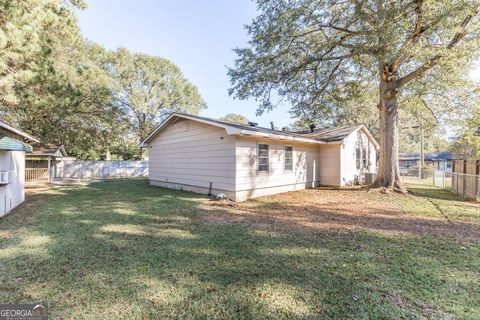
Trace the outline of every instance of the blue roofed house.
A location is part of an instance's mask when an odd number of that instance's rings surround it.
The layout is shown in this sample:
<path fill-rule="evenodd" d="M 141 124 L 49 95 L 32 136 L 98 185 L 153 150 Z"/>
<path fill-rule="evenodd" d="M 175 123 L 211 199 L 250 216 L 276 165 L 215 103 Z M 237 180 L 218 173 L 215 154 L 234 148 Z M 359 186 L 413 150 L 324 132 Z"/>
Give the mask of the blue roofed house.
<path fill-rule="evenodd" d="M 17 206 L 24 201 L 25 195 L 24 189 L 25 181 L 25 153 L 33 151 L 29 143 L 35 143 L 39 142 L 36 138 L 5 122 L 0 120 L 0 217 L 4 216 Z"/>
<path fill-rule="evenodd" d="M 432 164 L 435 170 L 439 170 L 448 172 L 452 172 L 452 162 L 456 159 L 455 155 L 449 152 L 445 151 L 441 152 L 425 153 L 424 158 L 426 164 Z M 400 168 L 403 169 L 414 168 L 418 167 L 420 160 L 420 153 L 399 153 L 399 160 Z"/>

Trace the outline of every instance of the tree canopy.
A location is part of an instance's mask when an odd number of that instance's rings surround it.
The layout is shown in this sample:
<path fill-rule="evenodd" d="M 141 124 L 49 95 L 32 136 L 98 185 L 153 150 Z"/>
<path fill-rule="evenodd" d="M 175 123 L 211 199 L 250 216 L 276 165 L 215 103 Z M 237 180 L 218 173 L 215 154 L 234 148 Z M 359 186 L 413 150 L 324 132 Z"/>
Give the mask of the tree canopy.
<path fill-rule="evenodd" d="M 0 116 L 38 137 L 42 142 L 64 144 L 70 155 L 85 159 L 107 159 L 112 158 L 129 159 L 140 158 L 138 143 L 161 118 L 164 113 L 170 111 L 182 111 L 196 114 L 206 106 L 196 88 L 182 74 L 179 68 L 166 59 L 144 54 L 134 54 L 125 49 L 110 52 L 97 44 L 89 42 L 81 36 L 74 13 L 74 9 L 85 8 L 85 2 L 76 0 L 45 0 L 33 1 L 13 0 L 0 2 L 0 87 L 3 91 L 0 97 Z"/>
<path fill-rule="evenodd" d="M 230 92 L 233 96 L 242 99 L 253 97 L 259 102 L 258 113 L 275 108 L 274 97 L 278 97 L 291 103 L 293 115 L 302 118 L 314 118 L 327 120 L 345 112 L 345 101 L 352 101 L 350 93 L 362 88 L 376 87 L 376 103 L 359 106 L 360 110 L 377 108 L 378 122 L 381 149 L 377 184 L 386 187 L 401 188 L 398 165 L 399 133 L 399 106 L 405 106 L 402 100 L 407 97 L 420 97 L 416 92 L 439 92 L 434 87 L 447 88 L 443 95 L 448 95 L 450 86 L 455 85 L 450 80 L 459 80 L 479 54 L 479 2 L 475 0 L 429 1 L 420 0 L 400 1 L 362 0 L 357 1 L 281 0 L 257 0 L 259 14 L 247 28 L 250 38 L 249 47 L 236 49 L 238 57 L 233 68 L 229 69 L 232 85 Z M 438 99 L 442 96 L 433 96 L 429 99 Z"/>
<path fill-rule="evenodd" d="M 249 119 L 242 115 L 240 114 L 230 113 L 218 119 L 225 121 L 236 122 L 234 123 L 248 124 L 249 120 Z"/>

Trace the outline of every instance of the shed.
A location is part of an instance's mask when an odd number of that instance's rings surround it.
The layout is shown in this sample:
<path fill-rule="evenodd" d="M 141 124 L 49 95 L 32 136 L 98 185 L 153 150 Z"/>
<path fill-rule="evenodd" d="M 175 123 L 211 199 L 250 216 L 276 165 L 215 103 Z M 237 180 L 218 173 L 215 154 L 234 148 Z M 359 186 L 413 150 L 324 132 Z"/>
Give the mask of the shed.
<path fill-rule="evenodd" d="M 25 195 L 24 187 L 25 183 L 25 154 L 32 151 L 31 143 L 39 142 L 39 140 L 25 132 L 1 120 L 0 121 L 0 217 L 4 216 L 17 206 L 24 201 Z"/>

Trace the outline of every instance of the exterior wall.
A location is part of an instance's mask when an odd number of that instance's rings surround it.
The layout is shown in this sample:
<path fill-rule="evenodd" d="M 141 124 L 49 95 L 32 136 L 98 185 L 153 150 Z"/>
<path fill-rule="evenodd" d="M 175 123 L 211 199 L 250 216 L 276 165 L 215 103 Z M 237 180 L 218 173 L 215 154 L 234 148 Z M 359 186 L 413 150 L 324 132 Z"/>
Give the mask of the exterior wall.
<path fill-rule="evenodd" d="M 210 192 L 214 194 L 223 193 L 232 200 L 241 201 L 251 198 L 324 185 L 342 186 L 353 183 L 356 175 L 366 172 L 376 172 L 376 149 L 363 131 L 355 132 L 342 144 L 317 144 L 243 136 L 229 136 L 224 129 L 194 121 L 182 119 L 165 127 L 161 133 L 156 136 L 150 144 L 149 165 L 149 182 L 154 185 L 206 194 Z M 370 150 L 369 168 L 356 169 L 355 160 L 357 143 L 367 144 Z M 258 172 L 258 143 L 263 143 L 269 145 L 269 171 L 265 172 Z M 285 146 L 293 147 L 293 170 L 285 171 Z"/>
<path fill-rule="evenodd" d="M 343 141 L 341 153 L 341 186 L 349 185 L 353 185 L 356 180 L 360 179 L 359 183 L 362 183 L 362 178 L 365 173 L 377 173 L 377 159 L 375 146 L 371 142 L 367 135 L 361 130 L 352 133 Z M 357 146 L 365 147 L 370 151 L 366 168 L 363 164 L 363 161 L 360 162 L 360 168 L 357 168 L 356 161 L 356 156 Z M 368 150 L 367 155 L 368 157 Z"/>
<path fill-rule="evenodd" d="M 341 186 L 341 144 L 326 144 L 322 145 L 319 145 L 319 184 L 325 186 Z"/>
<path fill-rule="evenodd" d="M 319 169 L 318 148 L 318 144 L 299 143 L 287 141 L 267 139 L 262 139 L 250 137 L 236 137 L 236 190 L 235 201 L 241 201 L 255 197 L 314 187 L 319 185 Z M 269 172 L 258 172 L 257 145 L 260 143 L 268 144 L 269 148 Z M 289 171 L 284 170 L 285 146 L 291 146 L 293 149 L 293 170 Z"/>
<path fill-rule="evenodd" d="M 150 143 L 149 154 L 149 178 L 151 184 L 166 187 L 207 194 L 212 185 L 212 194 L 225 193 L 230 199 L 235 199 L 235 137 L 227 135 L 224 129 L 189 120 L 182 119 L 168 126 Z"/>
<path fill-rule="evenodd" d="M 417 160 L 399 160 L 399 166 L 400 168 L 404 168 L 417 167 Z"/>
<path fill-rule="evenodd" d="M 25 153 L 21 151 L 4 151 L 0 150 L 0 171 L 13 171 L 13 178 L 11 183 L 3 185 L 0 185 L 0 217 L 5 215 L 24 201 L 25 197 L 24 189 L 25 179 L 24 172 L 25 174 Z"/>

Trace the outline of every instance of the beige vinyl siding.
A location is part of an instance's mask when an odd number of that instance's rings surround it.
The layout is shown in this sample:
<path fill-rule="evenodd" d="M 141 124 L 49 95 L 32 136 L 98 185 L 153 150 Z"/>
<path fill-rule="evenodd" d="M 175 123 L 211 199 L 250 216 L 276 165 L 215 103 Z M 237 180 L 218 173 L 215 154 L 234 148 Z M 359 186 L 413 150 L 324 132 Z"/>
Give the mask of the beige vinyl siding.
<path fill-rule="evenodd" d="M 167 126 L 150 144 L 149 153 L 149 177 L 151 184 L 203 193 L 207 193 L 211 182 L 213 194 L 222 192 L 230 196 L 235 192 L 235 137 L 227 135 L 224 129 L 189 120 L 180 120 Z"/>
<path fill-rule="evenodd" d="M 341 186 L 341 144 L 324 144 L 319 146 L 319 177 L 319 181 L 320 185 L 327 186 Z"/>
<path fill-rule="evenodd" d="M 303 189 L 307 187 L 314 187 L 318 182 L 318 152 L 317 154 L 318 147 L 316 144 L 298 143 L 291 143 L 287 141 L 267 139 L 259 139 L 248 137 L 237 137 L 236 142 L 236 200 L 239 201 L 254 197 L 288 191 Z M 259 143 L 269 145 L 269 172 L 258 172 L 258 160 L 257 147 Z M 293 146 L 293 170 L 284 170 L 284 159 L 285 146 Z"/>

